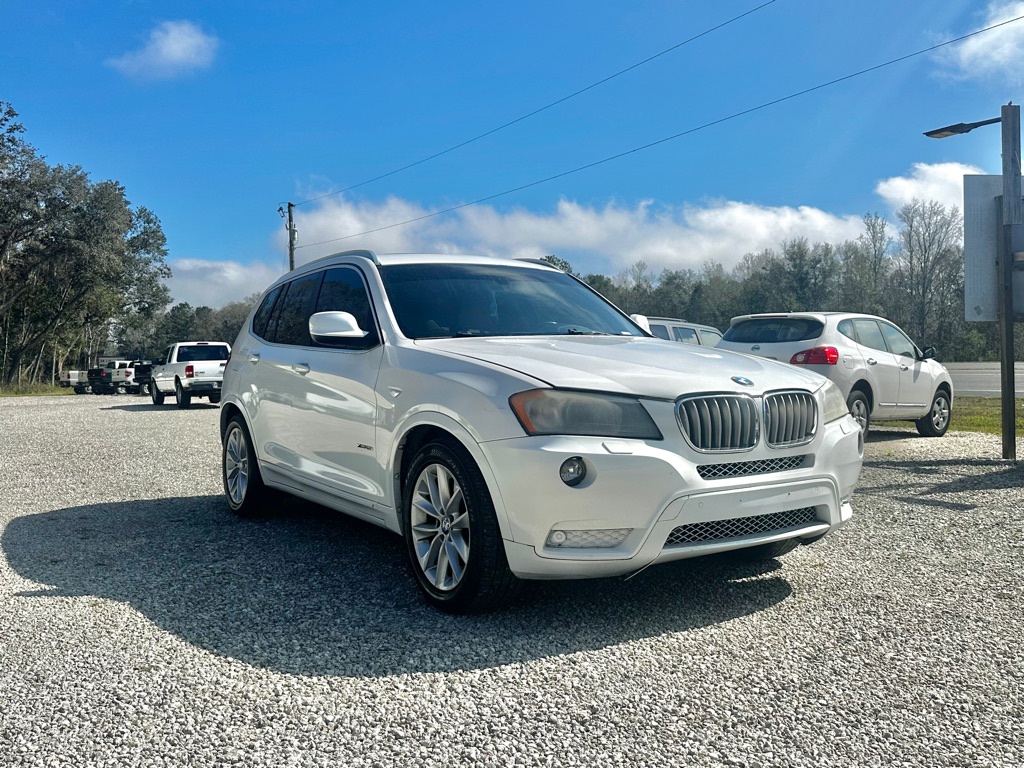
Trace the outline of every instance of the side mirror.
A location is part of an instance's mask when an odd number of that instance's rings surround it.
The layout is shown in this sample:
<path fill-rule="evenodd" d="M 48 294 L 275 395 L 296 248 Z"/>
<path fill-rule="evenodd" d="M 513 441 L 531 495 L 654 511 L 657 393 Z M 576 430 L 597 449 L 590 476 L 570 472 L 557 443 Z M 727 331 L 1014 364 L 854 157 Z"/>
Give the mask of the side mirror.
<path fill-rule="evenodd" d="M 649 333 L 651 332 L 650 325 L 648 319 L 645 315 L 637 314 L 631 314 L 630 319 L 644 330 Z"/>
<path fill-rule="evenodd" d="M 935 347 L 926 347 L 923 351 L 922 355 L 922 359 L 931 359 L 935 358 L 937 353 Z"/>
<path fill-rule="evenodd" d="M 345 342 L 366 337 L 368 333 L 360 328 L 356 319 L 351 313 L 339 311 L 314 313 L 309 320 L 309 331 L 313 341 L 318 344 L 325 346 L 346 346 Z"/>

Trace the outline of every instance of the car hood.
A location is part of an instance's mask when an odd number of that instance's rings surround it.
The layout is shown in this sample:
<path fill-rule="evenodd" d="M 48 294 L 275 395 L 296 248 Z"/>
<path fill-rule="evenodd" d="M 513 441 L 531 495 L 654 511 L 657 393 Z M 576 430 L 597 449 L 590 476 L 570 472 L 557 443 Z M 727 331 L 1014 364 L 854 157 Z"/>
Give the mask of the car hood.
<path fill-rule="evenodd" d="M 437 339 L 416 341 L 418 346 L 500 366 L 542 381 L 553 387 L 615 392 L 672 400 L 685 393 L 700 392 L 739 392 L 754 394 L 785 388 L 818 389 L 826 379 L 818 374 L 768 360 L 722 350 L 648 338 L 601 336 L 523 337 Z M 752 382 L 748 386 L 737 382 L 737 378 Z"/>

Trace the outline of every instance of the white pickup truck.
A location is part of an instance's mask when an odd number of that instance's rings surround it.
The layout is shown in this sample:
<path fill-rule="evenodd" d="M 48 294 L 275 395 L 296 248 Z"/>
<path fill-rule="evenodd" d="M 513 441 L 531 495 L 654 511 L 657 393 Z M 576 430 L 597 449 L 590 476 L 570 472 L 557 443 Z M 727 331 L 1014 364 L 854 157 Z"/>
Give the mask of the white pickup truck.
<path fill-rule="evenodd" d="M 220 402 L 225 365 L 230 355 L 230 345 L 223 342 L 201 341 L 188 341 L 173 344 L 168 347 L 162 359 L 155 361 L 152 369 L 149 390 L 154 405 L 161 405 L 167 395 L 173 394 L 179 408 L 189 408 L 193 397 L 207 397 L 212 404 Z"/>

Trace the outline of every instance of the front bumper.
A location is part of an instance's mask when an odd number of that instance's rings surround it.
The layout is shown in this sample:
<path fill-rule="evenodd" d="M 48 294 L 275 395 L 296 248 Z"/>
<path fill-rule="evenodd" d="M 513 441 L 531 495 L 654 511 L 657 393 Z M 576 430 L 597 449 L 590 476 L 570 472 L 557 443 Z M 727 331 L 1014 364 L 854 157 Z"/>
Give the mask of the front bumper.
<path fill-rule="evenodd" d="M 863 436 L 851 417 L 828 424 L 810 445 L 780 451 L 761 446 L 747 453 L 723 455 L 698 454 L 683 442 L 561 437 L 526 437 L 481 444 L 495 477 L 500 503 L 508 522 L 505 545 L 511 571 L 521 578 L 546 579 L 599 577 L 628 574 L 654 563 L 693 557 L 792 538 L 809 542 L 839 528 L 852 517 L 851 497 L 862 465 Z M 570 488 L 559 479 L 559 465 L 569 457 L 582 457 L 588 472 L 582 484 Z M 551 537 L 553 531 L 569 532 L 575 543 L 597 541 L 600 546 L 558 546 Z M 713 477 L 713 471 L 742 466 L 751 473 Z"/>

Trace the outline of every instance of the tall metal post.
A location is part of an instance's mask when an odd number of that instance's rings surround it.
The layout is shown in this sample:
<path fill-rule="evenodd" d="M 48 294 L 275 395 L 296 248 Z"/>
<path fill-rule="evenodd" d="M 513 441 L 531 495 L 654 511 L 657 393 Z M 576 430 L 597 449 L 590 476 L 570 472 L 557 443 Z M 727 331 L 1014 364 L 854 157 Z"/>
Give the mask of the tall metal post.
<path fill-rule="evenodd" d="M 1013 279 L 1015 252 L 1024 250 L 1024 207 L 1021 196 L 1021 169 L 1020 106 L 1008 104 L 1001 107 L 1003 192 L 1002 199 L 1002 245 L 999 255 L 999 309 L 1001 348 L 1001 402 L 1003 458 L 1016 462 L 1016 444 L 1014 322 Z"/>
<path fill-rule="evenodd" d="M 288 225 L 287 223 L 288 235 L 289 271 L 293 271 L 295 267 L 295 248 L 297 236 L 297 232 L 294 222 L 293 214 L 294 204 L 288 201 L 287 206 L 287 211 Z"/>

